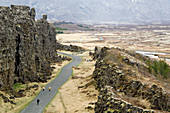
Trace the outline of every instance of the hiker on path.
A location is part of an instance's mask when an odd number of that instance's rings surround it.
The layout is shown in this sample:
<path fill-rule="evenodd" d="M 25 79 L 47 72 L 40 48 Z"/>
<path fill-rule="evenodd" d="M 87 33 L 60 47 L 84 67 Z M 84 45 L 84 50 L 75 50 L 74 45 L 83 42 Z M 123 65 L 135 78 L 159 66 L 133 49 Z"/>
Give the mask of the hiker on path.
<path fill-rule="evenodd" d="M 43 87 L 43 92 L 45 89 L 45 87 Z"/>
<path fill-rule="evenodd" d="M 51 87 L 49 87 L 49 93 L 51 91 Z"/>
<path fill-rule="evenodd" d="M 40 101 L 41 100 L 37 99 L 37 105 L 39 105 Z"/>

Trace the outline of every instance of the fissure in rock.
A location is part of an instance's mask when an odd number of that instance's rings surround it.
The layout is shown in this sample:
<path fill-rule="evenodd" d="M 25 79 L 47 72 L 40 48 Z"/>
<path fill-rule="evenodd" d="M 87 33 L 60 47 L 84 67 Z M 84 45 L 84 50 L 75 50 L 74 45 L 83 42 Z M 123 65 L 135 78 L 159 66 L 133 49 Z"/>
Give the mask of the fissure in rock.
<path fill-rule="evenodd" d="M 15 72 L 14 72 L 16 76 L 19 76 L 19 69 L 18 69 L 20 62 L 20 60 L 19 47 L 21 41 L 19 33 L 18 36 L 16 38 L 16 48 L 15 61 Z M 16 82 L 15 80 L 14 82 Z"/>

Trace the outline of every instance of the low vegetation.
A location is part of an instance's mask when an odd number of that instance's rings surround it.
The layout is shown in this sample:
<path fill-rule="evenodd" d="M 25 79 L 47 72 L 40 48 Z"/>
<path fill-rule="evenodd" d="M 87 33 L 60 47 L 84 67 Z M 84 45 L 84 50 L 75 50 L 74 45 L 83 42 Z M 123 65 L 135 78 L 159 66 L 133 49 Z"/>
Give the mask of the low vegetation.
<path fill-rule="evenodd" d="M 63 31 L 58 31 L 55 33 L 59 34 L 63 34 Z"/>
<path fill-rule="evenodd" d="M 81 25 L 77 25 L 77 26 L 82 28 L 86 28 L 85 31 L 94 31 L 94 29 L 90 29 L 89 27 Z"/>
<path fill-rule="evenodd" d="M 157 78 L 160 74 L 161 76 L 161 77 L 165 79 L 170 78 L 169 74 L 170 76 L 170 66 L 164 61 L 166 60 L 162 60 L 156 61 L 156 60 L 152 62 L 151 61 L 147 61 L 147 63 L 149 67 L 150 68 L 148 68 L 150 73 L 153 73 Z"/>
<path fill-rule="evenodd" d="M 15 91 L 17 92 L 21 89 L 25 89 L 26 88 L 26 84 L 17 83 L 13 85 L 14 92 Z"/>
<path fill-rule="evenodd" d="M 89 28 L 89 27 L 81 25 L 76 25 L 83 28 Z"/>
<path fill-rule="evenodd" d="M 56 27 L 56 30 L 64 31 L 65 30 L 69 30 L 65 28 Z"/>

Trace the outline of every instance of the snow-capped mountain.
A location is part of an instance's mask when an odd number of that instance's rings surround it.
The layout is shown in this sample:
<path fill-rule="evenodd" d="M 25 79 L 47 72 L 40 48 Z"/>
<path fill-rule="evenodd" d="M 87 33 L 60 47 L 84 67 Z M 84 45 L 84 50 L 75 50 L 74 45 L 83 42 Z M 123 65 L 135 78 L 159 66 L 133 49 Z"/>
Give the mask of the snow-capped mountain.
<path fill-rule="evenodd" d="M 27 5 L 31 7 L 35 7 L 36 9 L 37 18 L 41 18 L 42 14 L 46 14 L 48 15 L 48 19 L 68 21 L 86 23 L 136 23 L 149 22 L 153 22 L 170 21 L 170 0 L 0 0 L 0 5 L 8 5 L 8 6 L 12 4 L 19 5 Z"/>

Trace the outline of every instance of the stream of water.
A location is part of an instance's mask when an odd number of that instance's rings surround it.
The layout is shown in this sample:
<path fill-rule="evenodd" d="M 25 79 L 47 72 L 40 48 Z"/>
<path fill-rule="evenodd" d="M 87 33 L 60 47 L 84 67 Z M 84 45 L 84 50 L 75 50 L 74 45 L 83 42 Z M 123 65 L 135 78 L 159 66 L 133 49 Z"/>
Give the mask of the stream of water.
<path fill-rule="evenodd" d="M 134 52 L 139 53 L 145 56 L 147 56 L 151 58 L 161 59 L 165 59 L 163 58 L 161 58 L 156 55 L 170 55 L 169 53 L 158 52 L 146 51 L 136 51 Z M 165 58 L 166 61 L 170 61 L 170 59 L 169 58 Z"/>

